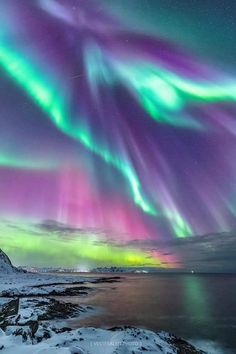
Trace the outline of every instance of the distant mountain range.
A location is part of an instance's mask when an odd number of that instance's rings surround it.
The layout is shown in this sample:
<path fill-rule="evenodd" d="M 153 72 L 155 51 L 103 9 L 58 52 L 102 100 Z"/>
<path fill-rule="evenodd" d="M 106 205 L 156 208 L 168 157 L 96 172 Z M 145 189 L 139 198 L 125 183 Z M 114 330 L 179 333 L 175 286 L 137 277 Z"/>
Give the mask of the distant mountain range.
<path fill-rule="evenodd" d="M 153 270 L 152 268 L 136 267 L 120 267 L 113 266 L 109 267 L 98 267 L 91 270 L 91 273 L 146 273 L 153 272 Z M 156 269 L 155 270 L 156 272 Z"/>

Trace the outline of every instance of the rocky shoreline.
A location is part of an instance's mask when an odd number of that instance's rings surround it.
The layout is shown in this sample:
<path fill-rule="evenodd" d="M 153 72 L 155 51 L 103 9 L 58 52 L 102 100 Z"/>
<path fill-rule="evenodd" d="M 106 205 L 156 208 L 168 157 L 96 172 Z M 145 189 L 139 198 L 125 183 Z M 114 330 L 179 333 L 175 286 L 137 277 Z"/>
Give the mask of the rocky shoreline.
<path fill-rule="evenodd" d="M 119 276 L 101 276 L 91 277 L 64 274 L 60 275 L 19 272 L 17 268 L 12 265 L 10 260 L 0 249 L 0 353 L 7 354 L 110 354 L 140 354 L 144 353 L 155 354 L 203 354 L 204 352 L 195 348 L 184 340 L 173 335 L 163 332 L 156 333 L 151 331 L 127 326 L 105 329 L 88 327 L 75 329 L 70 328 L 66 323 L 66 319 L 81 318 L 85 315 L 93 315 L 96 310 L 91 306 L 71 303 L 68 298 L 78 298 L 86 296 L 96 291 L 95 284 L 116 283 L 123 279 Z"/>
<path fill-rule="evenodd" d="M 30 281 L 27 285 L 27 274 L 18 276 L 23 280 L 17 282 L 24 286 L 14 287 L 16 279 L 9 280 L 8 289 L 3 289 L 0 294 L 0 353 L 15 353 L 16 346 L 15 341 L 20 339 L 20 344 L 17 348 L 18 354 L 37 353 L 42 350 L 47 350 L 47 353 L 59 353 L 96 354 L 103 353 L 126 354 L 155 353 L 204 354 L 186 341 L 173 335 L 163 332 L 157 333 L 132 327 L 115 327 L 108 329 L 83 328 L 72 329 L 65 325 L 65 319 L 78 318 L 84 314 L 88 315 L 93 314 L 95 309 L 90 306 L 69 303 L 68 297 L 85 296 L 97 290 L 89 286 L 94 284 L 115 283 L 122 280 L 120 276 L 91 278 L 75 280 L 54 276 L 43 283 L 44 275 L 37 279 L 36 284 L 32 284 L 32 274 L 28 274 Z M 67 300 L 63 301 L 64 296 Z"/>

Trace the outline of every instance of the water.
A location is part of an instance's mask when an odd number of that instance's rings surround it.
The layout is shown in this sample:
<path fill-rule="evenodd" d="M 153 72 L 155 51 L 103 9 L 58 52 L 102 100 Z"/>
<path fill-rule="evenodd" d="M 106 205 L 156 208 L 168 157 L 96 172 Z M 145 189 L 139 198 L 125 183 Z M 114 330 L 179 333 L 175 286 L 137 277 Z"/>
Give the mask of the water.
<path fill-rule="evenodd" d="M 98 284 L 96 293 L 83 299 L 77 298 L 78 303 L 91 304 L 104 310 L 94 316 L 86 317 L 81 320 L 74 320 L 70 323 L 73 327 L 86 326 L 109 327 L 119 325 L 133 325 L 157 331 L 164 330 L 185 338 L 190 339 L 208 347 L 209 353 L 226 353 L 228 347 L 232 353 L 236 353 L 236 275 L 160 274 L 133 274 L 124 276 L 123 282 L 112 284 Z M 213 350 L 214 345 L 225 347 L 223 351 Z"/>

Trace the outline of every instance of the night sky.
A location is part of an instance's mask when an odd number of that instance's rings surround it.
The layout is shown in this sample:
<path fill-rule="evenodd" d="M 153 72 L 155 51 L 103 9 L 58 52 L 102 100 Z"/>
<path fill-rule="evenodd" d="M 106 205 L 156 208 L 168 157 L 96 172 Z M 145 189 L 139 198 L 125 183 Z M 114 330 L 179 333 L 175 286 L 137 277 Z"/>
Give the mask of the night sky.
<path fill-rule="evenodd" d="M 58 265 L 87 269 L 98 265 L 143 266 L 208 271 L 236 271 L 236 265 L 236 62 L 236 5 L 234 0 L 181 0 L 96 0 L 0 0 L 0 215 L 0 247 L 9 254 L 17 265 Z"/>

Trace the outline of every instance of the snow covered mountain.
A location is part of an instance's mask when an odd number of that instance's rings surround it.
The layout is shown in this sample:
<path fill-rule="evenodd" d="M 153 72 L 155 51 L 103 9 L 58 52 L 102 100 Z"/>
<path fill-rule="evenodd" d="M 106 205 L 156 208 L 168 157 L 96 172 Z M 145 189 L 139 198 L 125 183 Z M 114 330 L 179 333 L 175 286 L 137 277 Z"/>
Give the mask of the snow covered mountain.
<path fill-rule="evenodd" d="M 0 249 L 0 274 L 8 274 L 20 272 L 17 268 L 13 266 L 8 256 Z"/>

